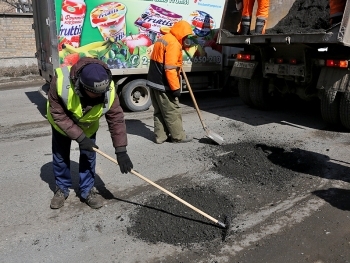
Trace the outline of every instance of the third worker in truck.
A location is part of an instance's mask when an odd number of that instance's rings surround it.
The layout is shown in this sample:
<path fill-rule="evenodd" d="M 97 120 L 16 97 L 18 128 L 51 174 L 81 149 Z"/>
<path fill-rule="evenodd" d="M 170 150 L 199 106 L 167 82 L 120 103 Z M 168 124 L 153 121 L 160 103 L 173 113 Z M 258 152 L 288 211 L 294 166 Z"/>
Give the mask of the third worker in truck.
<path fill-rule="evenodd" d="M 269 10 L 269 0 L 257 0 L 258 6 L 257 10 L 256 15 L 255 27 L 254 34 L 263 34 L 265 33 L 266 23 L 268 18 Z M 243 0 L 242 18 L 241 23 L 241 27 L 240 34 L 244 35 L 248 35 L 252 32 L 250 32 L 254 2 L 255 4 L 256 0 Z"/>

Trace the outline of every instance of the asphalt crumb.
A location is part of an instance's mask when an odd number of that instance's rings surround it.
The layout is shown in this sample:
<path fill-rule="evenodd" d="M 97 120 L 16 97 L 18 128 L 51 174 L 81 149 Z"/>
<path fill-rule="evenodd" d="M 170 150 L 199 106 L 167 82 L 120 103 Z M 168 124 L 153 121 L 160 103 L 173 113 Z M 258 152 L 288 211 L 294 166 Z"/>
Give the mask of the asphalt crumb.
<path fill-rule="evenodd" d="M 231 179 L 237 180 L 247 185 L 247 183 L 259 186 L 265 186 L 270 189 L 281 189 L 289 185 L 300 173 L 307 174 L 312 174 L 317 173 L 320 167 L 320 162 L 318 154 L 302 150 L 298 148 L 290 149 L 285 149 L 282 147 L 263 144 L 256 144 L 248 142 L 249 143 L 243 143 L 228 145 L 224 145 L 222 153 L 213 157 L 213 166 L 212 170 L 222 175 Z"/>
<path fill-rule="evenodd" d="M 208 152 L 203 153 L 213 162 L 209 171 L 220 176 L 209 184 L 204 181 L 185 188 L 175 189 L 172 193 L 212 217 L 222 222 L 228 217 L 231 221 L 246 211 L 255 212 L 265 206 L 269 206 L 286 198 L 292 193 L 296 194 L 295 185 L 311 175 L 319 175 L 324 168 L 327 161 L 322 155 L 297 148 L 287 149 L 277 146 L 251 142 L 242 142 L 242 143 L 223 145 L 215 147 L 210 146 Z M 225 241 L 223 229 L 219 227 L 212 221 L 188 207 L 179 201 L 163 193 L 157 196 L 153 197 L 144 204 L 138 206 L 130 217 L 131 226 L 127 230 L 128 234 L 147 242 L 154 243 L 162 242 L 189 248 L 194 244 L 198 243 L 207 248 L 216 248 L 221 242 Z M 240 234 L 240 228 L 226 231 L 226 237 Z M 303 183 L 301 187 L 309 187 L 308 183 Z"/>
<path fill-rule="evenodd" d="M 224 231 L 212 221 L 188 207 L 179 201 L 166 194 L 162 194 L 153 198 L 144 205 L 139 207 L 136 212 L 131 218 L 132 226 L 128 228 L 128 234 L 136 237 L 148 242 L 153 243 L 162 242 L 175 245 L 188 246 L 194 243 L 198 243 L 210 241 L 215 239 L 221 242 Z M 186 188 L 182 188 L 175 191 L 174 194 L 210 216 L 222 222 L 225 220 L 224 216 L 228 216 L 228 212 L 234 210 L 234 204 L 227 198 L 210 187 L 196 186 Z"/>
<path fill-rule="evenodd" d="M 329 0 L 296 0 L 286 16 L 282 19 L 272 28 L 266 30 L 266 34 L 275 34 L 298 33 L 324 32 L 329 26 Z"/>

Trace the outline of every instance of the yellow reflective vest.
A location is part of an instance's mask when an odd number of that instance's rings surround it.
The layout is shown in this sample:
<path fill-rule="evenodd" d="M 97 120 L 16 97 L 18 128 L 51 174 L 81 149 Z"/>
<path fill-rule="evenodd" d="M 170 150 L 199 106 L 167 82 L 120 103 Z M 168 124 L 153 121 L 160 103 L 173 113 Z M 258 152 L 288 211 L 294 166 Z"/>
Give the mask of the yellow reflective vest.
<path fill-rule="evenodd" d="M 69 76 L 70 66 L 66 67 L 58 68 L 55 70 L 57 79 L 57 91 L 58 95 L 62 100 L 67 110 L 71 113 L 69 117 L 73 120 L 75 124 L 79 126 L 87 137 L 91 137 L 95 133 L 96 133 L 99 127 L 99 120 L 111 107 L 114 101 L 116 96 L 115 87 L 113 81 L 111 83 L 110 88 L 106 93 L 107 102 L 93 106 L 89 111 L 84 114 L 80 100 L 80 96 L 74 92 L 74 87 L 70 80 Z M 66 135 L 64 131 L 55 123 L 49 109 L 50 105 L 48 100 L 47 105 L 47 118 L 51 125 L 59 132 L 64 135 Z"/>

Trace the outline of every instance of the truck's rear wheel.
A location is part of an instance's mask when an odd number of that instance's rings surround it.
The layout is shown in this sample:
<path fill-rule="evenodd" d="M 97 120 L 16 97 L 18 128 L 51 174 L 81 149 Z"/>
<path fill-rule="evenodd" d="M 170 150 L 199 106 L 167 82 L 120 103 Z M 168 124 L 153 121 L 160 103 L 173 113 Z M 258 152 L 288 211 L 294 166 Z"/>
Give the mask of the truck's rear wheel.
<path fill-rule="evenodd" d="M 253 77 L 250 82 L 249 88 L 250 98 L 252 102 L 252 103 L 256 108 L 264 110 L 271 108 L 272 104 L 272 98 L 268 93 L 268 79 L 264 78 L 263 77 L 261 73 L 256 73 Z"/>
<path fill-rule="evenodd" d="M 322 118 L 327 124 L 332 125 L 339 125 L 340 123 L 340 116 L 339 112 L 340 102 L 340 97 L 336 95 L 338 94 L 339 95 L 337 91 L 335 90 L 330 89 L 328 90 L 324 90 L 321 94 L 321 112 Z"/>
<path fill-rule="evenodd" d="M 254 106 L 250 97 L 250 93 L 249 88 L 250 81 L 251 80 L 247 79 L 240 78 L 238 81 L 238 90 L 239 96 L 244 103 L 249 106 L 252 107 Z"/>
<path fill-rule="evenodd" d="M 340 115 L 340 119 L 341 123 L 345 128 L 350 129 L 350 92 L 345 92 L 341 94 L 340 105 L 340 111 L 339 109 Z"/>
<path fill-rule="evenodd" d="M 150 92 L 149 88 L 146 85 L 146 80 L 144 79 L 135 79 L 137 80 L 133 80 L 128 83 L 123 87 L 121 92 L 122 96 L 122 104 L 129 110 L 134 112 L 147 110 L 151 105 L 151 101 Z"/>

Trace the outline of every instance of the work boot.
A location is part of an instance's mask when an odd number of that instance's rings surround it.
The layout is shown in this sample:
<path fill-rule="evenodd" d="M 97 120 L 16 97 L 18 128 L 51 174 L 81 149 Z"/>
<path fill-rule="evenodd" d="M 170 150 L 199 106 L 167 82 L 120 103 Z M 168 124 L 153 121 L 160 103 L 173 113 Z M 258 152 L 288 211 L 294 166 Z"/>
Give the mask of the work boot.
<path fill-rule="evenodd" d="M 187 135 L 186 135 L 184 139 L 180 140 L 174 140 L 171 142 L 178 143 L 184 143 L 189 142 L 193 140 L 193 138 Z"/>
<path fill-rule="evenodd" d="M 241 23 L 241 35 L 248 35 L 250 34 L 251 18 L 242 18 Z"/>
<path fill-rule="evenodd" d="M 261 19 L 257 18 L 256 21 L 255 30 L 254 34 L 261 34 L 265 33 L 264 30 L 265 25 L 266 21 L 265 19 Z"/>
<path fill-rule="evenodd" d="M 172 136 L 168 135 L 166 140 L 159 140 L 156 136 L 155 143 L 157 144 L 161 144 L 165 142 L 171 142 L 171 137 Z"/>
<path fill-rule="evenodd" d="M 57 209 L 61 208 L 64 204 L 65 201 L 68 196 L 65 196 L 63 191 L 58 187 L 56 187 L 55 193 L 51 201 L 50 206 L 51 209 Z"/>
<path fill-rule="evenodd" d="M 103 200 L 101 196 L 97 194 L 96 190 L 93 187 L 89 192 L 89 193 L 85 200 L 85 203 L 90 206 L 90 207 L 94 209 L 98 209 L 102 207 L 103 205 Z"/>

